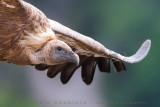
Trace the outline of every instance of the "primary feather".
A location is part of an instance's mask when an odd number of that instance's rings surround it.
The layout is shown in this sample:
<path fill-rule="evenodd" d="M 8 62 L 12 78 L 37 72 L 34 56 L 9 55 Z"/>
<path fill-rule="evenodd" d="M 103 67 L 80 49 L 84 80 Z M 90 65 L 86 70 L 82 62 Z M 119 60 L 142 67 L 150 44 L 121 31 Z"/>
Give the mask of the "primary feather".
<path fill-rule="evenodd" d="M 83 80 L 86 84 L 90 84 L 93 79 L 96 65 L 98 65 L 100 72 L 110 72 L 110 62 L 113 62 L 114 67 L 116 72 L 122 71 L 126 69 L 123 62 L 134 63 L 141 61 L 148 53 L 151 45 L 151 40 L 146 40 L 134 56 L 127 57 L 119 54 L 104 47 L 103 45 L 89 37 L 88 37 L 68 28 L 53 20 L 49 19 L 38 9 L 30 4 L 25 2 L 21 0 L 0 0 L 0 61 L 6 61 L 10 63 L 21 65 L 34 65 L 36 69 L 43 71 L 43 70 L 47 70 L 47 76 L 51 78 L 55 77 L 61 71 L 61 80 L 64 84 L 68 82 L 72 76 L 75 71 L 80 67 L 82 67 L 82 73 L 81 75 Z"/>

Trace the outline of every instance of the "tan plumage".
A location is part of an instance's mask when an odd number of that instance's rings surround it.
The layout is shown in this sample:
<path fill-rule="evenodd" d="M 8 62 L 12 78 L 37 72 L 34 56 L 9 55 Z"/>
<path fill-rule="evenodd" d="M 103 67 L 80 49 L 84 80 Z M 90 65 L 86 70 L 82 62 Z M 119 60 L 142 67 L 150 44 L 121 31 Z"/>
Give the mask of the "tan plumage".
<path fill-rule="evenodd" d="M 0 0 L 0 44 L 0 59 L 2 60 L 6 60 L 9 62 L 22 65 L 31 64 L 31 61 L 26 54 L 30 54 L 27 52 L 31 47 L 37 49 L 38 48 L 42 46 L 50 40 L 55 38 L 48 35 L 47 34 L 48 38 L 45 38 L 38 41 L 33 39 L 36 39 L 36 36 L 37 36 L 38 39 L 40 35 L 36 34 L 38 35 L 32 36 L 37 33 L 41 33 L 46 32 L 47 28 L 49 28 L 49 24 L 47 23 L 47 19 L 44 14 L 35 8 L 28 4 L 19 0 Z M 40 45 L 37 45 L 37 42 L 42 42 L 38 44 Z M 26 46 L 29 48 L 28 49 L 24 47 Z M 12 6 L 12 8 L 10 7 L 7 6 Z M 39 15 L 35 15 L 35 13 L 37 14 Z M 31 6 L 31 10 L 30 8 Z"/>
<path fill-rule="evenodd" d="M 40 10 L 29 4 L 21 0 L 0 0 L 0 61 L 5 61 L 16 64 L 21 65 L 34 65 L 36 69 L 41 70 L 47 70 L 47 76 L 51 78 L 55 77 L 61 71 L 61 80 L 63 84 L 67 83 L 73 74 L 76 69 L 82 66 L 82 78 L 85 83 L 89 84 L 92 82 L 95 70 L 96 65 L 100 66 L 99 67 L 100 71 L 105 72 L 110 72 L 110 61 L 112 61 L 116 71 L 118 72 L 126 69 L 124 65 L 123 61 L 130 63 L 138 62 L 144 58 L 147 55 L 150 48 L 151 43 L 150 39 L 146 41 L 137 52 L 136 54 L 130 57 L 126 57 L 121 55 L 106 48 L 103 45 L 89 37 L 85 36 L 70 29 L 66 27 L 55 21 L 48 19 Z"/>

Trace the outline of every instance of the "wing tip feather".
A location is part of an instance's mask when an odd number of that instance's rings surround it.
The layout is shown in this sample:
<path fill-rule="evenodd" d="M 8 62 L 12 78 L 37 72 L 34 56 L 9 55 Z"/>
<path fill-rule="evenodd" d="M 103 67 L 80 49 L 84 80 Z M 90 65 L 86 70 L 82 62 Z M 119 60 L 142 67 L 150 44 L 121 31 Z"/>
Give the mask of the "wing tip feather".
<path fill-rule="evenodd" d="M 141 46 L 136 53 L 136 54 L 133 55 L 129 57 L 124 57 L 123 61 L 130 63 L 135 63 L 139 62 L 145 58 L 149 52 L 151 45 L 151 40 L 149 39 L 147 39 Z"/>

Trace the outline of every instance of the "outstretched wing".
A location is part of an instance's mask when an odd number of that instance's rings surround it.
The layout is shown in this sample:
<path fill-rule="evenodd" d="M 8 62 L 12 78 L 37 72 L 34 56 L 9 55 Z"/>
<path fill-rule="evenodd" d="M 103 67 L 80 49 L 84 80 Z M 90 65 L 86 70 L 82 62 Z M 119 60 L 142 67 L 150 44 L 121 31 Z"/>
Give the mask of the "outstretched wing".
<path fill-rule="evenodd" d="M 58 39 L 63 41 L 67 43 L 73 50 L 74 51 L 78 54 L 80 58 L 80 62 L 79 66 L 77 66 L 71 63 L 67 63 L 59 65 L 47 66 L 49 65 L 37 65 L 36 68 L 40 70 L 43 70 L 48 69 L 47 73 L 48 77 L 52 78 L 56 76 L 57 73 L 61 72 L 61 80 L 63 84 L 67 83 L 75 71 L 75 70 L 81 66 L 82 66 L 82 68 L 81 75 L 83 80 L 86 84 L 90 84 L 92 81 L 97 63 L 100 70 L 100 71 L 105 72 L 110 72 L 110 61 L 112 61 L 116 72 L 118 72 L 126 69 L 124 64 L 123 63 L 123 62 L 134 63 L 141 61 L 148 53 L 150 48 L 151 42 L 150 40 L 146 40 L 142 45 L 135 55 L 128 57 L 123 56 L 119 54 L 104 47 L 103 45 L 89 37 L 85 36 L 70 29 L 66 27 L 55 21 L 49 19 L 50 24 L 52 29 L 56 34 Z"/>
<path fill-rule="evenodd" d="M 113 59 L 118 60 L 124 61 L 128 63 L 135 63 L 141 61 L 148 53 L 151 45 L 151 41 L 150 40 L 146 40 L 135 54 L 129 57 L 124 56 L 117 53 L 104 47 L 103 45 L 96 41 L 91 38 L 81 34 L 75 31 L 70 29 L 71 28 L 66 27 L 55 21 L 49 19 L 49 21 L 53 31 L 56 32 L 57 32 L 57 36 L 60 40 L 65 41 L 68 45 L 72 47 L 72 48 L 77 54 L 86 55 L 91 55 L 91 54 L 97 57 L 99 56 Z"/>

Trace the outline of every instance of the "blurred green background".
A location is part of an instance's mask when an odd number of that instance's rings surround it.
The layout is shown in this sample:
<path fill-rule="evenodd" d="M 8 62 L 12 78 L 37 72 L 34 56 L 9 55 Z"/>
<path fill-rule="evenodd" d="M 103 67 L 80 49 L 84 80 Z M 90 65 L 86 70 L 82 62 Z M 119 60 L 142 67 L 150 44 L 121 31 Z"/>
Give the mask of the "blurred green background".
<path fill-rule="evenodd" d="M 159 65 L 160 61 L 158 60 L 160 53 L 159 47 L 160 39 L 160 0 L 24 0 L 30 3 L 37 7 L 41 10 L 50 18 L 59 22 L 64 25 L 69 27 L 81 33 L 91 37 L 100 42 L 106 47 L 127 56 L 134 54 L 141 44 L 147 39 L 151 39 L 152 43 L 151 49 L 147 57 L 142 61 L 138 63 L 134 64 L 129 64 L 125 63 L 128 71 L 117 73 L 114 72 L 114 68 L 112 66 L 112 71 L 110 74 L 104 73 L 100 73 L 98 69 L 97 69 L 93 83 L 89 86 L 86 87 L 80 80 L 80 74 L 76 82 L 80 81 L 83 84 L 82 86 L 89 90 L 90 87 L 98 89 L 97 90 L 96 98 L 101 98 L 100 102 L 99 100 L 93 101 L 91 97 L 90 105 L 94 107 L 150 107 L 154 107 L 160 105 L 159 101 L 160 99 L 160 84 L 159 74 L 160 76 Z M 35 99 L 42 94 L 35 93 L 33 96 L 33 89 L 31 84 L 34 80 L 28 73 L 36 77 L 38 76 L 32 74 L 33 72 L 40 73 L 37 71 L 33 71 L 33 67 L 27 66 L 24 67 L 5 63 L 6 62 L 0 62 L 0 107 L 41 107 L 53 107 L 70 106 L 72 105 L 40 104 L 22 104 L 23 101 L 32 100 L 37 100 Z M 144 102 L 147 104 L 110 104 L 116 102 Z M 62 89 L 67 87 L 71 88 L 70 93 L 74 90 L 72 84 L 68 85 L 64 85 Z M 79 84 L 75 84 L 74 83 L 74 87 L 79 86 Z M 82 90 L 78 90 L 79 94 L 84 94 L 80 91 Z M 51 79 L 48 81 L 56 81 L 55 79 Z M 48 84 L 54 87 L 55 84 Z M 70 95 L 66 97 L 70 100 Z M 43 78 L 47 78 L 45 74 Z M 96 94 L 93 91 L 92 95 Z M 56 83 L 62 85 L 60 82 Z M 86 106 L 85 105 L 77 105 L 80 106 Z M 78 96 L 74 97 L 78 99 Z M 16 100 L 19 104 L 16 104 Z M 97 101 L 100 104 L 96 104 Z M 88 97 L 86 94 L 86 98 Z M 49 100 L 51 99 L 44 99 Z"/>

